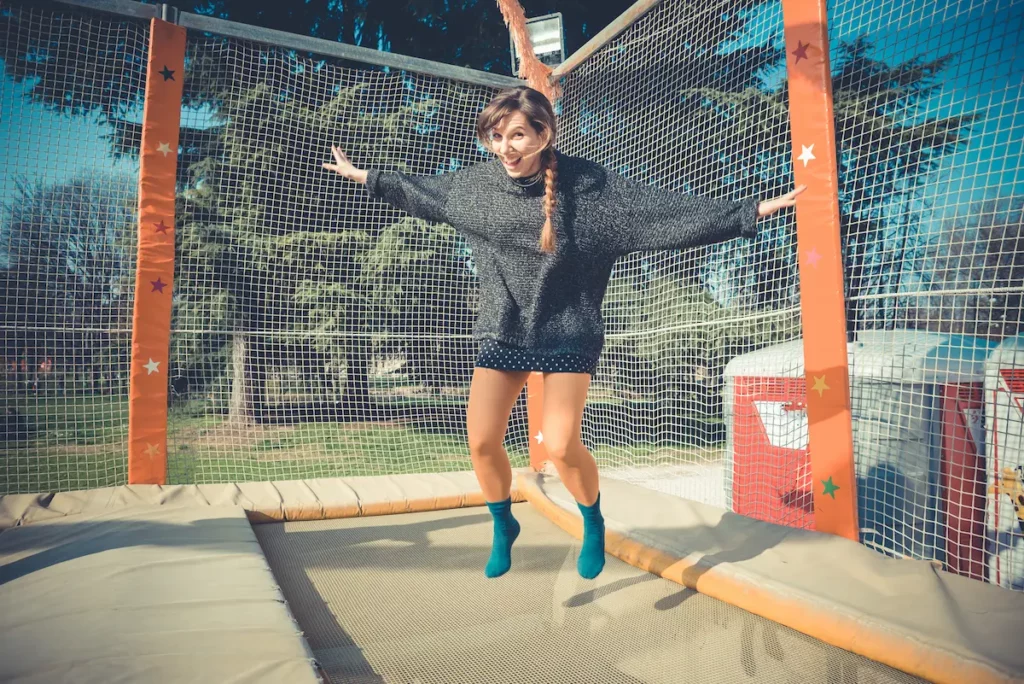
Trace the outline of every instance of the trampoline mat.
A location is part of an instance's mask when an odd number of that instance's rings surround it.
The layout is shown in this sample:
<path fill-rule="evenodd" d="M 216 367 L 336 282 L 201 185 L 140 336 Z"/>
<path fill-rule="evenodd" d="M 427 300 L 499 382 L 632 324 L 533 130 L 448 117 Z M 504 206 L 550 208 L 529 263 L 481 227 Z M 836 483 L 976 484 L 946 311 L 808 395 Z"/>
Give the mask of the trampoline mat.
<path fill-rule="evenodd" d="M 767 682 L 902 683 L 922 680 L 816 640 L 608 557 L 604 573 L 592 582 L 579 578 L 575 566 L 580 543 L 526 504 L 516 504 L 512 510 L 524 528 L 513 550 L 513 570 L 501 578 L 487 580 L 482 571 L 490 550 L 491 516 L 482 508 L 338 520 L 258 525 L 254 528 L 279 584 L 315 655 L 332 682 L 433 684 L 502 683 Z"/>

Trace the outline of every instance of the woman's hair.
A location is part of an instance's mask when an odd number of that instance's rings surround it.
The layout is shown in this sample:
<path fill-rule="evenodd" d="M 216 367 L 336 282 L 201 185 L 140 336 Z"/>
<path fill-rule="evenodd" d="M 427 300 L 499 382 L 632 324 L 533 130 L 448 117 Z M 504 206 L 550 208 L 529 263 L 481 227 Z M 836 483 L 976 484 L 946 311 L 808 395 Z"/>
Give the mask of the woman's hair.
<path fill-rule="evenodd" d="M 477 121 L 477 136 L 484 146 L 491 150 L 490 131 L 503 119 L 515 112 L 521 112 L 539 134 L 547 133 L 549 138 L 548 145 L 541 153 L 541 168 L 545 176 L 545 198 L 544 205 L 545 219 L 540 239 L 540 248 L 546 252 L 555 252 L 555 232 L 553 227 L 552 218 L 556 204 L 557 163 L 554 148 L 557 132 L 557 125 L 554 112 L 548 99 L 540 92 L 525 85 L 511 89 L 502 91 L 482 110 Z"/>

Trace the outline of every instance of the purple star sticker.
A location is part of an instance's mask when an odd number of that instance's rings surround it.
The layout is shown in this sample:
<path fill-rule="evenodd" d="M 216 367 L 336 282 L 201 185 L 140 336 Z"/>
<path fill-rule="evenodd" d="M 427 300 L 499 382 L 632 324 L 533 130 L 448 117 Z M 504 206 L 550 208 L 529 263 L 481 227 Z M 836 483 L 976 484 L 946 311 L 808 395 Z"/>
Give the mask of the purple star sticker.
<path fill-rule="evenodd" d="M 807 54 L 807 50 L 810 46 L 810 44 L 805 44 L 798 40 L 798 47 L 793 53 L 796 57 L 795 63 L 799 63 L 800 59 L 809 59 Z"/>
<path fill-rule="evenodd" d="M 155 281 L 150 281 L 153 287 L 152 292 L 158 292 L 162 294 L 164 288 L 168 285 L 159 278 Z"/>
<path fill-rule="evenodd" d="M 161 218 L 161 222 L 154 224 L 156 232 L 166 234 L 170 226 L 165 225 Z"/>

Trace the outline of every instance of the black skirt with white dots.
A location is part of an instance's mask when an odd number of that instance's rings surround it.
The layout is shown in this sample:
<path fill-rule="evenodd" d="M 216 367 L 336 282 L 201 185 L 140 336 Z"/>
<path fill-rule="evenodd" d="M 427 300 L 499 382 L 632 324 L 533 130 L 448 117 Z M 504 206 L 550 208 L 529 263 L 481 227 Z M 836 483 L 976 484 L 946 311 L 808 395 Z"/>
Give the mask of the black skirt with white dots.
<path fill-rule="evenodd" d="M 595 376 L 599 359 L 573 354 L 545 354 L 505 344 L 492 339 L 481 340 L 475 366 L 499 370 L 518 371 L 536 371 L 556 373 L 584 373 Z"/>

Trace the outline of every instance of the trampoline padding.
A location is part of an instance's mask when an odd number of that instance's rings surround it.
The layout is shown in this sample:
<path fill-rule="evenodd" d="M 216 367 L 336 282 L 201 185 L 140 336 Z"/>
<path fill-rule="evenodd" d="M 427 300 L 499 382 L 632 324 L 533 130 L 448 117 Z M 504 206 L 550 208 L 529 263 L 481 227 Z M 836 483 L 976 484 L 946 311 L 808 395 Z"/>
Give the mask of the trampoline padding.
<path fill-rule="evenodd" d="M 0 496 L 0 529 L 39 522 L 69 515 L 99 513 L 110 510 L 141 505 L 179 506 L 238 506 L 246 510 L 251 521 L 258 523 L 292 520 L 311 520 L 393 514 L 483 505 L 484 501 L 474 472 L 461 472 L 313 479 L 288 481 L 187 485 L 131 485 L 66 492 Z M 513 486 L 512 495 L 514 501 L 523 501 Z"/>
<path fill-rule="evenodd" d="M 3 531 L 0 541 L 0 681 L 100 683 L 127 682 L 319 682 L 311 654 L 280 593 L 242 508 L 217 506 L 146 506 L 114 509 L 91 515 L 74 515 Z"/>
<path fill-rule="evenodd" d="M 1024 649 L 1020 648 L 1020 631 L 1024 623 L 1024 594 L 938 570 L 926 562 L 888 558 L 856 542 L 837 536 L 771 524 L 608 478 L 602 480 L 602 505 L 608 531 L 608 551 L 654 573 L 834 645 L 935 682 L 1024 682 Z M 581 522 L 573 497 L 556 478 L 537 473 L 519 475 L 518 488 L 528 501 L 569 532 L 579 537 Z"/>

